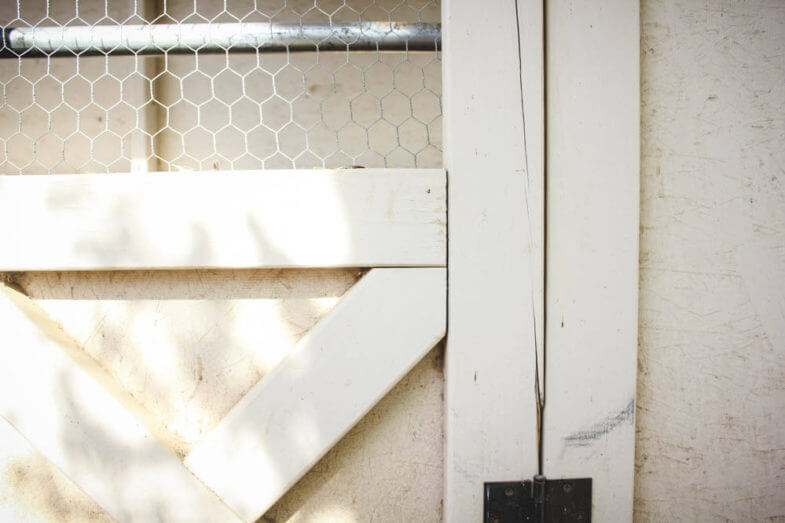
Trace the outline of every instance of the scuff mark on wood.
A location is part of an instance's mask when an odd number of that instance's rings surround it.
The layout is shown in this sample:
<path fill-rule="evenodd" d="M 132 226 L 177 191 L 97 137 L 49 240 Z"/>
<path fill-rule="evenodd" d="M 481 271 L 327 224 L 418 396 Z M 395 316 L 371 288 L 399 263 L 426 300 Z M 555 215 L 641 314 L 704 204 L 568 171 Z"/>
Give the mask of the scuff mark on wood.
<path fill-rule="evenodd" d="M 624 408 L 617 412 L 611 414 L 587 428 L 573 433 L 564 438 L 564 443 L 565 447 L 579 447 L 590 446 L 595 441 L 606 435 L 622 424 L 630 424 L 633 422 L 635 409 L 635 401 L 633 397 Z"/>

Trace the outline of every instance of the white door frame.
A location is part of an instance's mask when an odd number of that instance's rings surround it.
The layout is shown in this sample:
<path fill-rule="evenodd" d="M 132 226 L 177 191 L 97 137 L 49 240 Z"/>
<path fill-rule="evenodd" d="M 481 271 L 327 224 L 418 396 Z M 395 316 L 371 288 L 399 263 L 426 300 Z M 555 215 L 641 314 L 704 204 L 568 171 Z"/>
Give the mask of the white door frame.
<path fill-rule="evenodd" d="M 446 354 L 446 447 L 444 516 L 447 521 L 482 521 L 483 482 L 525 480 L 540 472 L 550 478 L 593 477 L 593 516 L 600 521 L 624 521 L 632 518 L 634 443 L 634 410 L 637 340 L 639 121 L 639 6 L 635 0 L 614 0 L 596 3 L 568 0 L 489 2 L 446 0 L 442 4 L 445 164 L 448 174 L 449 243 L 448 248 L 448 332 Z M 547 154 L 538 136 L 547 136 Z"/>
<path fill-rule="evenodd" d="M 538 421 L 540 381 L 536 365 L 542 358 L 543 284 L 543 112 L 542 9 L 539 1 L 481 2 L 469 0 L 445 0 L 442 5 L 444 144 L 444 165 L 448 172 L 449 239 L 448 246 L 448 332 L 445 361 L 445 482 L 444 515 L 446 521 L 482 521 L 483 482 L 530 478 L 538 469 Z"/>

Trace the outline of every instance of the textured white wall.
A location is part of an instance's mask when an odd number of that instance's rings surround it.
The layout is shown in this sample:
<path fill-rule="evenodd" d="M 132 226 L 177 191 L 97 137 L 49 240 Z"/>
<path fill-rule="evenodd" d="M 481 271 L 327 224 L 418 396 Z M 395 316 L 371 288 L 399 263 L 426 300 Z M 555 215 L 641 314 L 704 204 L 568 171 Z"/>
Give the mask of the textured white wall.
<path fill-rule="evenodd" d="M 785 287 L 785 2 L 774 0 L 646 0 L 642 2 L 642 160 L 640 330 L 636 496 L 636 518 L 641 521 L 785 521 Z"/>

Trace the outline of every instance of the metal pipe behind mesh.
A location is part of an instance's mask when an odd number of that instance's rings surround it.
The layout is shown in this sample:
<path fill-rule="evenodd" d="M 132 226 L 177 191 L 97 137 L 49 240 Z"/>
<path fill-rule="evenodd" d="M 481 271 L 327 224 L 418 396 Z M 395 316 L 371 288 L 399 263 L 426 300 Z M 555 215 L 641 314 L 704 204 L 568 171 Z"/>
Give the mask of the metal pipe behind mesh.
<path fill-rule="evenodd" d="M 57 27 L 19 27 L 2 29 L 3 46 L 0 55 L 6 57 L 53 55 L 112 55 L 243 51 L 247 52 L 259 50 L 269 52 L 293 51 L 368 50 L 434 50 L 440 48 L 441 34 L 440 24 L 413 23 L 363 22 L 359 23 L 308 24 L 292 23 L 227 23 L 205 24 L 71 26 Z"/>

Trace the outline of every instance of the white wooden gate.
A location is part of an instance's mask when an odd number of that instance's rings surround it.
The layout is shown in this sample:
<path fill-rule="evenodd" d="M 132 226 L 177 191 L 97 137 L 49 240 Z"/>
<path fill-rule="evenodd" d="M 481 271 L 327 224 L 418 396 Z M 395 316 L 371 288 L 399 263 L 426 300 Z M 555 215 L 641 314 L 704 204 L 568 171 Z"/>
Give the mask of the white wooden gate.
<path fill-rule="evenodd" d="M 20 433 L 117 519 L 147 521 L 159 516 L 168 521 L 226 520 L 233 511 L 246 521 L 256 520 L 445 335 L 446 192 L 444 171 L 349 170 L 341 171 L 265 171 L 242 173 L 119 174 L 4 177 L 0 183 L 0 221 L 9 249 L 3 250 L 0 265 L 4 270 L 111 270 L 149 268 L 335 267 L 376 267 L 362 278 L 335 309 L 302 339 L 293 352 L 241 400 L 218 426 L 180 461 L 126 410 L 131 399 L 113 397 L 81 366 L 63 353 L 78 354 L 76 346 L 24 296 L 6 287 L 3 296 L 3 320 L 18 351 L 4 350 L 2 414 Z M 103 409 L 100 427 L 76 424 L 70 411 Z M 64 410 L 57 401 L 64 374 L 81 391 Z M 77 460 L 67 446 L 75 443 L 93 450 Z M 164 502 L 152 503 L 163 490 L 173 494 Z M 193 250 L 195 234 L 205 245 Z M 126 247 L 117 249 L 118 237 Z"/>
<path fill-rule="evenodd" d="M 599 521 L 631 520 L 632 504 L 637 303 L 638 11 L 636 2 L 616 0 L 597 7 L 566 1 L 493 3 L 452 0 L 443 2 L 445 169 L 365 169 L 4 176 L 0 180 L 0 271 L 358 267 L 370 269 L 340 303 L 181 460 L 160 440 L 156 426 L 134 399 L 111 384 L 112 379 L 25 295 L 5 284 L 0 295 L 3 346 L 0 352 L 0 430 L 7 439 L 36 448 L 108 512 L 120 521 L 256 521 L 447 333 L 444 520 L 482 521 L 484 481 L 524 480 L 537 475 L 594 478 L 593 516 Z M 100 423 L 81 423 L 81 411 L 90 411 Z"/>

